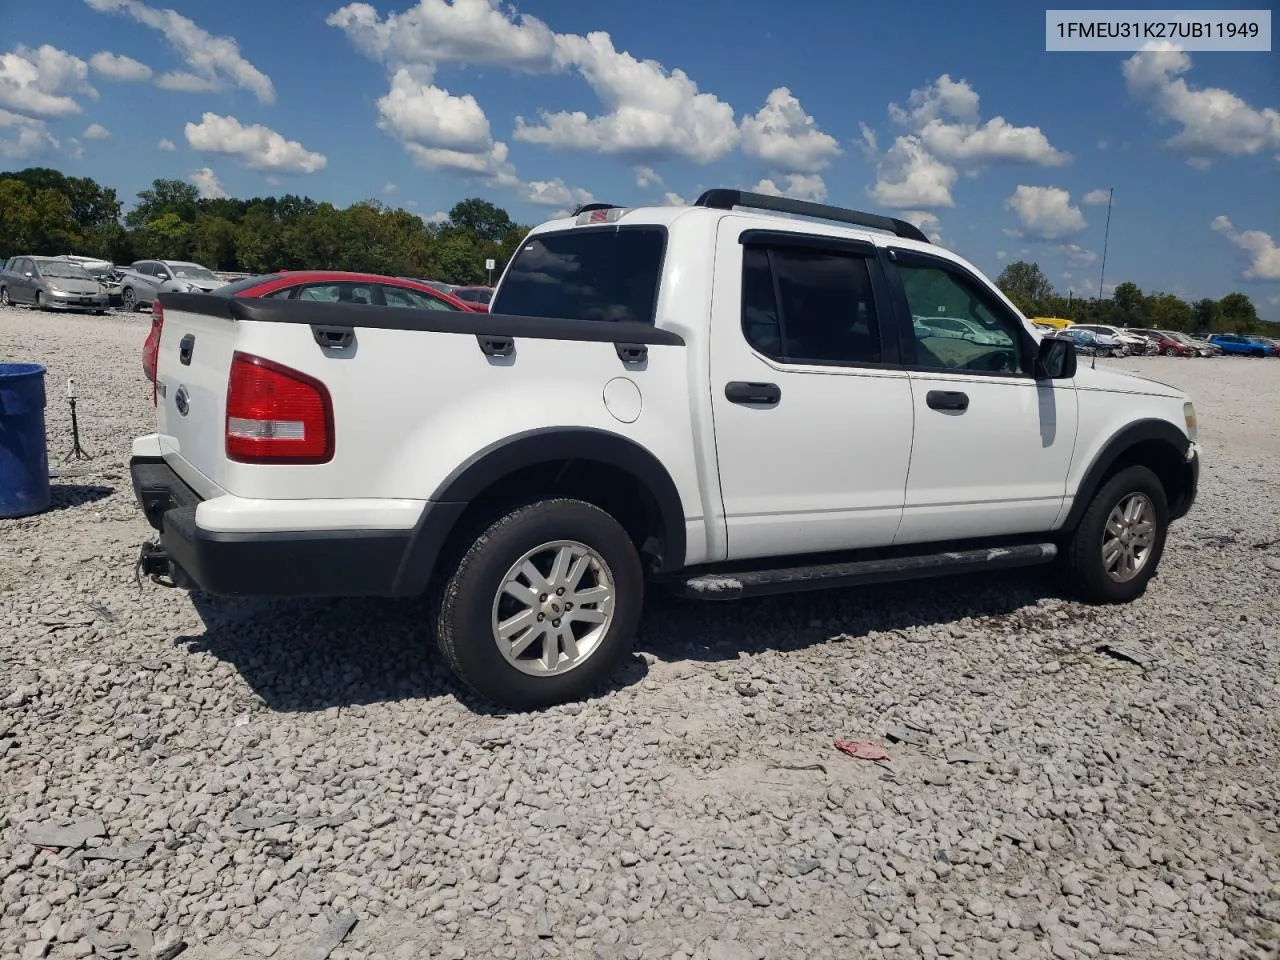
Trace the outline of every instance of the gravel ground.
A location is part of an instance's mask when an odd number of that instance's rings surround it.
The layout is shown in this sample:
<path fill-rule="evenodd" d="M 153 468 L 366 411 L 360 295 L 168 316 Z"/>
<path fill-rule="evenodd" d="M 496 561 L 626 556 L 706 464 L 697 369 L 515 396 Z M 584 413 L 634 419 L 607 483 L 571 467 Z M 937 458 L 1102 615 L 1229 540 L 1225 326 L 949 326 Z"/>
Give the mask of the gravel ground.
<path fill-rule="evenodd" d="M 355 920 L 330 957 L 998 958 L 1276 957 L 1280 926 L 1278 678 L 1280 674 L 1280 361 L 1136 359 L 1102 362 L 1184 385 L 1198 401 L 1205 467 L 1199 504 L 1173 531 L 1159 577 L 1139 603 L 1105 610 L 1061 601 L 1038 575 L 969 578 L 719 605 L 656 599 L 645 618 L 639 652 L 608 695 L 535 715 L 494 715 L 457 690 L 422 635 L 414 603 L 226 601 L 135 584 L 131 565 L 148 534 L 123 469 L 130 438 L 151 428 L 152 408 L 138 359 L 148 317 L 51 317 L 13 308 L 0 311 L 5 354 L 49 365 L 51 463 L 58 467 L 70 444 L 63 382 L 77 377 L 87 465 L 54 481 L 54 510 L 0 525 L 0 956 L 319 959 Z M 884 744 L 889 762 L 854 759 L 833 749 L 836 737 Z M 1140 664 L 1098 650 L 1121 643 Z"/>

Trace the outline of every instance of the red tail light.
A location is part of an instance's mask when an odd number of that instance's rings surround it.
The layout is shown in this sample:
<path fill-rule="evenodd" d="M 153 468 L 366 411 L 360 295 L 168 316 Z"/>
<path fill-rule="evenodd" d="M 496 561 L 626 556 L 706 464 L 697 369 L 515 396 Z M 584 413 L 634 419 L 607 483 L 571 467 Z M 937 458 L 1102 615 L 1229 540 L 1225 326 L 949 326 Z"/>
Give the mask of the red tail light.
<path fill-rule="evenodd" d="M 237 462 L 311 464 L 329 462 L 334 454 L 334 427 L 331 397 L 325 385 L 310 376 L 256 356 L 237 352 L 233 356 L 229 379 L 226 414 L 225 445 L 228 459 Z"/>
<path fill-rule="evenodd" d="M 163 308 L 157 300 L 153 305 L 151 328 L 144 343 L 142 360 L 144 373 L 153 385 L 153 406 L 157 401 L 157 380 L 158 354 L 164 319 L 164 313 Z"/>

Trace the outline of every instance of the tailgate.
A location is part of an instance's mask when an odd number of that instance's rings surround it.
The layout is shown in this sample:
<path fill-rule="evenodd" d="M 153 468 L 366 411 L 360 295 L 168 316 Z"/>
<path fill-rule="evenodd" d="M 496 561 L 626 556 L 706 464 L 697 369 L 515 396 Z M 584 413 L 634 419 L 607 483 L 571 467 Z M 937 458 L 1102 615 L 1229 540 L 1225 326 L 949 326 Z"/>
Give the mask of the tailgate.
<path fill-rule="evenodd" d="M 164 295 L 164 318 L 157 361 L 157 429 L 166 463 L 206 499 L 225 490 L 225 403 L 237 325 L 230 315 L 216 316 L 182 310 L 183 295 Z"/>

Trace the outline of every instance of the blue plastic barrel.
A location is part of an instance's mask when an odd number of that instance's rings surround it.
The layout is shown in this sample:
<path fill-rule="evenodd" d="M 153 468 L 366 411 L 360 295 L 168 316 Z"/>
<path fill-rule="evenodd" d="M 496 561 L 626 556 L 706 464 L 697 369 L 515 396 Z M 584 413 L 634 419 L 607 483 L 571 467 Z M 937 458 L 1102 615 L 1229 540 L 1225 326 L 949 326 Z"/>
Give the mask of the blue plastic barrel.
<path fill-rule="evenodd" d="M 40 512 L 48 508 L 50 499 L 45 418 L 45 366 L 33 363 L 0 363 L 0 518 L 18 517 Z"/>

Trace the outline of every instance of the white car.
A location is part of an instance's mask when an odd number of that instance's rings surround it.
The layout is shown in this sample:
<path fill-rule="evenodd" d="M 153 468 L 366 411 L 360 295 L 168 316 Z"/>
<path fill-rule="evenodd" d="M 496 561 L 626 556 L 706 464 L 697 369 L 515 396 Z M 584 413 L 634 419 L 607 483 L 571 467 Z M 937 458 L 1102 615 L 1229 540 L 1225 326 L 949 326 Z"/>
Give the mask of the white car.
<path fill-rule="evenodd" d="M 987 277 L 903 220 L 717 188 L 686 207 L 618 208 L 596 204 L 532 230 L 506 267 L 487 315 L 402 310 L 389 307 L 171 293 L 159 295 L 155 431 L 133 442 L 131 470 L 138 501 L 159 536 L 141 550 L 139 569 L 161 582 L 224 595 L 420 597 L 443 656 L 460 679 L 491 701 L 522 710 L 584 697 L 608 676 L 632 644 L 648 585 L 661 583 L 696 598 L 730 598 L 1052 562 L 1073 594 L 1096 603 L 1138 598 L 1157 569 L 1168 529 L 1194 503 L 1199 473 L 1194 407 L 1179 390 L 1155 381 L 1079 364 L 1070 340 L 1041 336 Z M 937 338 L 910 323 L 942 304 L 964 307 L 997 343 Z"/>
<path fill-rule="evenodd" d="M 1128 354 L 1139 355 L 1152 355 L 1158 352 L 1158 348 L 1146 337 L 1126 329 L 1108 325 L 1076 324 L 1074 328 L 1088 331 L 1095 334 L 1113 337 L 1121 343 Z"/>

